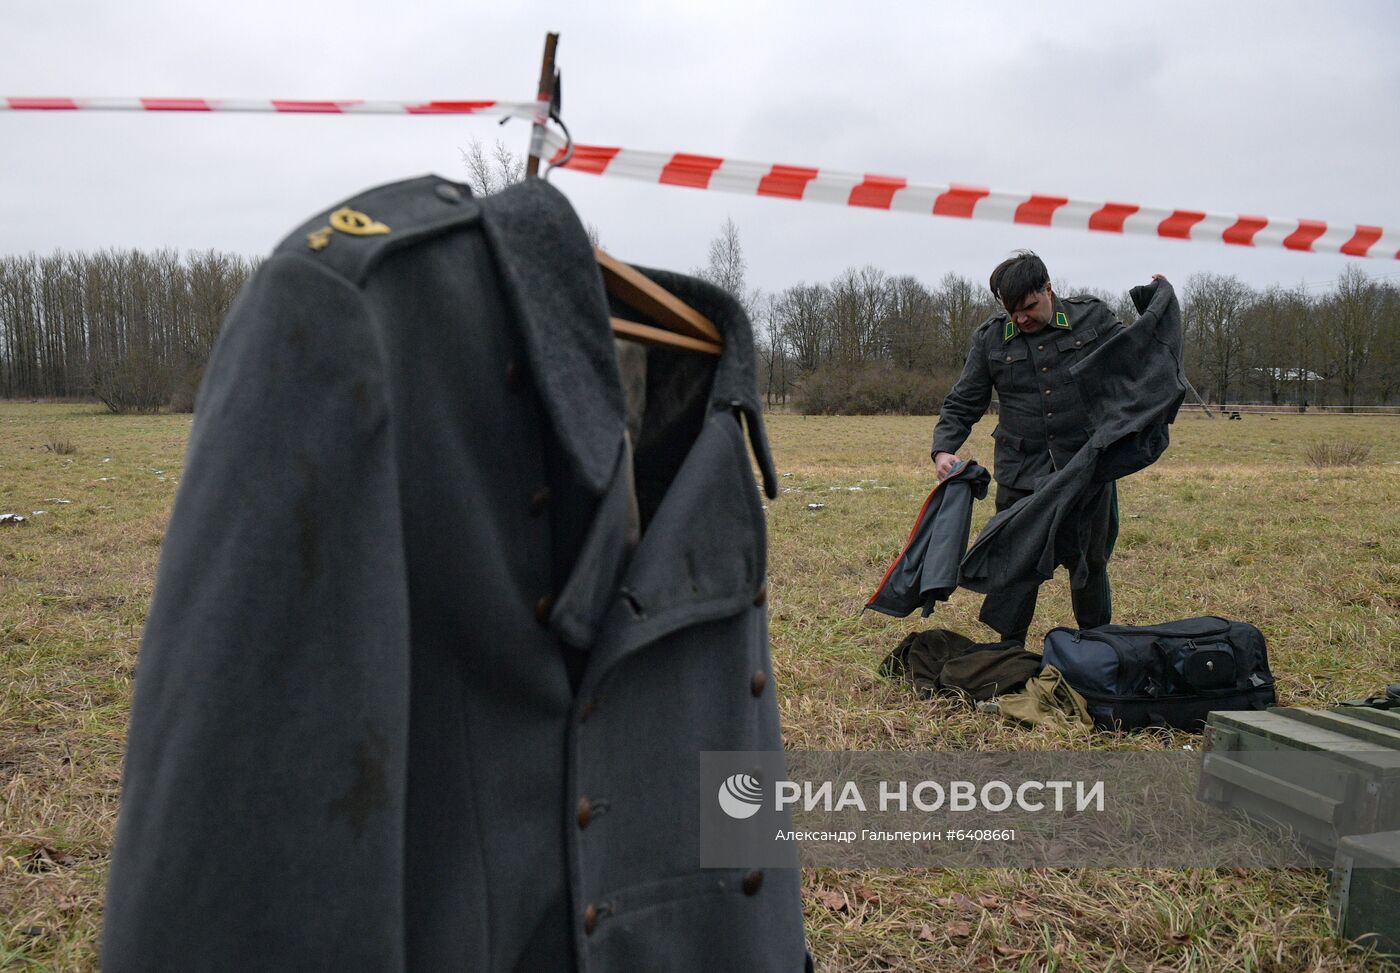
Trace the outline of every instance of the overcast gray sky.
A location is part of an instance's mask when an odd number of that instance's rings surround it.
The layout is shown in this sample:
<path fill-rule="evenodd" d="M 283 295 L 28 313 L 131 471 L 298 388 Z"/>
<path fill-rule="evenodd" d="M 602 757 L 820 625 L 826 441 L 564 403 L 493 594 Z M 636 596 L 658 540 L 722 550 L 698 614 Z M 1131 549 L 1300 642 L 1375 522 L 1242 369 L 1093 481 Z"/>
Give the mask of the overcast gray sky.
<path fill-rule="evenodd" d="M 0 96 L 132 96 L 527 100 L 533 96 L 545 31 L 559 30 L 565 118 L 578 142 L 716 155 L 1153 205 L 1400 227 L 1400 4 L 1392 2 L 896 3 L 387 3 L 356 0 L 202 4 L 169 0 L 0 0 Z M 430 172 L 462 180 L 461 150 L 475 137 L 525 149 L 528 125 L 465 117 L 311 116 L 0 112 L 0 254 L 120 247 L 216 248 L 259 255 L 314 213 L 374 185 Z M 739 196 L 562 173 L 553 178 L 616 255 L 635 262 L 686 270 L 702 264 L 709 239 L 727 215 L 739 225 L 752 284 L 773 290 L 868 263 L 933 282 L 950 269 L 982 281 L 1008 250 L 1025 245 L 1043 254 L 1057 279 L 1117 290 L 1161 272 L 1178 281 L 1203 270 L 1237 274 L 1253 284 L 1310 282 L 1320 291 L 1351 262 L 1347 258 L 967 221 Z M 1366 272 L 1400 281 L 1400 261 L 1363 260 Z"/>

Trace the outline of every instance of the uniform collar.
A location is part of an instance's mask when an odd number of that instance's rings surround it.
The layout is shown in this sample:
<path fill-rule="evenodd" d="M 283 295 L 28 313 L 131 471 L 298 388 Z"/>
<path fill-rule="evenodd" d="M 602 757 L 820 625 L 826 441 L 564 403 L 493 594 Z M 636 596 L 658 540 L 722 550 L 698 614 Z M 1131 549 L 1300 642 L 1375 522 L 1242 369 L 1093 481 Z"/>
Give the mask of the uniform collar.
<path fill-rule="evenodd" d="M 765 492 L 771 499 L 777 496 L 776 473 L 764 426 L 762 408 L 755 379 L 756 367 L 752 327 L 743 308 L 730 293 L 704 280 L 668 271 L 636 266 L 638 270 L 710 319 L 724 338 L 724 345 L 708 392 L 711 410 L 730 410 L 742 414 L 747 428 L 749 442 L 762 476 Z"/>
<path fill-rule="evenodd" d="M 1071 329 L 1068 313 L 1058 296 L 1054 298 L 1055 314 L 1053 320 L 1048 327 L 1067 331 Z M 1008 315 L 1004 323 L 1003 336 L 1003 343 L 1008 342 L 1022 332 L 1012 321 Z"/>
<path fill-rule="evenodd" d="M 530 360 L 533 378 L 561 444 L 584 482 L 599 495 L 610 485 L 626 426 L 626 413 L 604 286 L 585 231 L 565 196 L 543 179 L 527 179 L 500 193 L 481 198 L 482 219 L 504 283 L 518 317 Z M 725 339 L 710 391 L 711 407 L 742 411 L 769 497 L 776 495 L 776 475 L 764 432 L 756 382 L 751 328 L 741 307 L 727 292 L 694 278 L 638 267 L 644 273 L 709 317 Z"/>
<path fill-rule="evenodd" d="M 586 233 L 563 196 L 542 179 L 527 179 L 502 192 L 480 199 L 483 226 L 501 279 L 513 309 L 529 359 L 531 377 L 551 421 L 559 445 L 590 492 L 600 495 L 610 483 L 625 430 L 625 405 L 604 296 Z"/>

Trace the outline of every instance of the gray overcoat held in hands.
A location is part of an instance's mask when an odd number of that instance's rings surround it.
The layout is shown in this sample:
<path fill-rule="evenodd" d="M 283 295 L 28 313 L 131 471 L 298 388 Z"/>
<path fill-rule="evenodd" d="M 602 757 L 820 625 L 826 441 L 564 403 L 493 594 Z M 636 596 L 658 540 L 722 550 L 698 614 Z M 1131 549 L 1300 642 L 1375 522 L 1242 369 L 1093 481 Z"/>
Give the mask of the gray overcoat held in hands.
<path fill-rule="evenodd" d="M 966 551 L 974 501 L 985 498 L 991 478 L 987 470 L 974 461 L 964 461 L 955 467 L 929 494 L 902 549 L 890 566 L 864 608 L 902 618 L 921 608 L 925 619 L 932 614 L 938 602 L 947 601 L 958 586 L 960 561 Z"/>
<path fill-rule="evenodd" d="M 207 369 L 139 660 L 103 939 L 104 971 L 781 971 L 799 973 L 806 962 L 797 870 L 701 870 L 698 845 L 700 751 L 782 749 L 767 638 L 764 519 L 742 426 L 744 422 L 771 495 L 774 477 L 755 389 L 750 326 L 733 299 L 699 280 L 647 272 L 715 321 L 725 340 L 722 358 L 651 349 L 647 356 L 646 406 L 632 447 L 602 284 L 583 229 L 562 195 L 537 179 L 480 201 L 449 181 L 429 177 L 379 188 L 309 222 L 280 246 L 236 301 Z"/>

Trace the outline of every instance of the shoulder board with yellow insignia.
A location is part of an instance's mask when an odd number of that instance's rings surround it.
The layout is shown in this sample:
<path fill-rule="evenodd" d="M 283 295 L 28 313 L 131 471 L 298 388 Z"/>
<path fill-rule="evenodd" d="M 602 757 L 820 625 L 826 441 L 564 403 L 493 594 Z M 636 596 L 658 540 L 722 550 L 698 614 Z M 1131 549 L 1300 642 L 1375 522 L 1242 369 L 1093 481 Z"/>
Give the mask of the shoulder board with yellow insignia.
<path fill-rule="evenodd" d="M 362 282 L 366 274 L 384 255 L 452 225 L 469 223 L 480 217 L 480 208 L 467 187 L 438 177 L 427 176 L 381 186 L 349 199 L 307 222 L 278 245 L 276 253 L 300 252 L 356 283 Z"/>

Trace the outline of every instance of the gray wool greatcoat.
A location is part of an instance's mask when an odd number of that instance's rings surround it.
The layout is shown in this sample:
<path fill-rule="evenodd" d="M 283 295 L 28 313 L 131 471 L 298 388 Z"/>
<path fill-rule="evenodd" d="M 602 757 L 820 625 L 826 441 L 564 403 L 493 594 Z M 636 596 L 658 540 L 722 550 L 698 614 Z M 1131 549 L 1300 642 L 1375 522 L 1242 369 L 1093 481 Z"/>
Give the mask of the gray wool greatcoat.
<path fill-rule="evenodd" d="M 538 179 L 481 200 L 448 181 L 428 176 L 375 189 L 307 223 L 279 247 L 238 298 L 210 360 L 164 545 L 135 683 L 121 806 L 106 905 L 102 968 L 126 971 L 801 971 L 806 963 L 798 871 L 699 868 L 699 752 L 781 750 L 767 636 L 764 517 L 745 442 L 744 423 L 770 495 L 775 483 L 755 389 L 750 327 L 735 301 L 706 283 L 662 272 L 647 273 L 714 320 L 726 340 L 721 358 L 656 349 L 647 352 L 646 405 L 632 446 L 603 287 L 583 229 L 564 197 Z"/>

